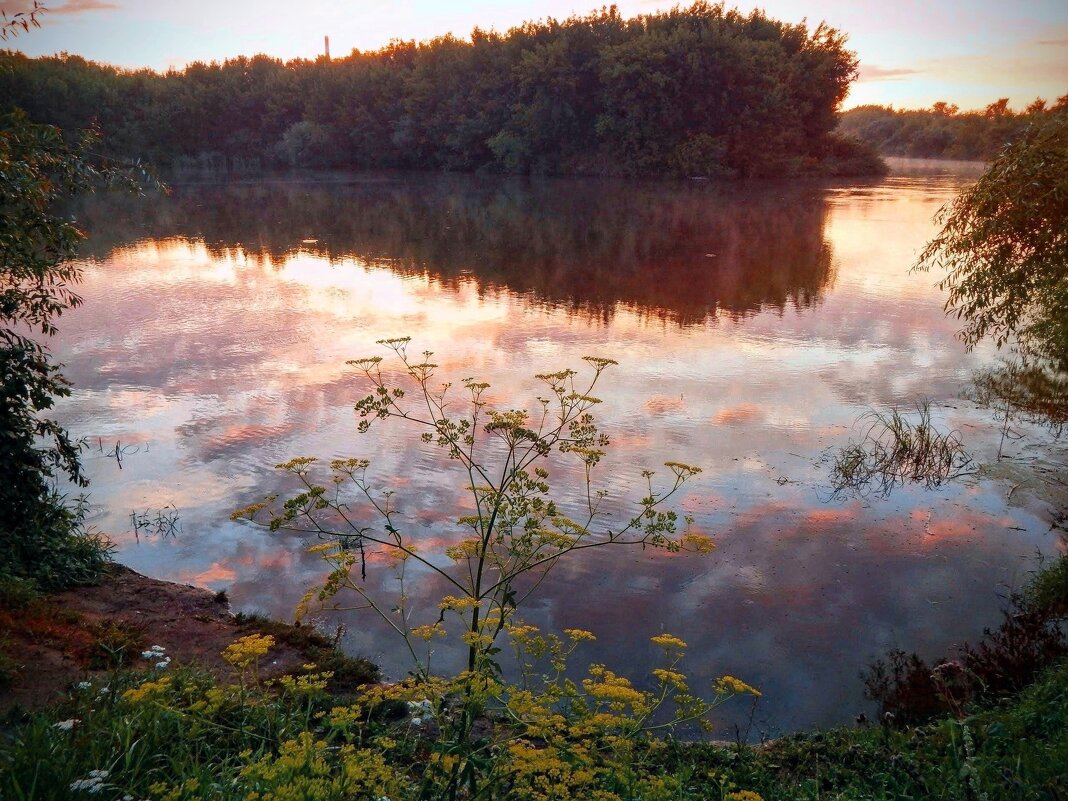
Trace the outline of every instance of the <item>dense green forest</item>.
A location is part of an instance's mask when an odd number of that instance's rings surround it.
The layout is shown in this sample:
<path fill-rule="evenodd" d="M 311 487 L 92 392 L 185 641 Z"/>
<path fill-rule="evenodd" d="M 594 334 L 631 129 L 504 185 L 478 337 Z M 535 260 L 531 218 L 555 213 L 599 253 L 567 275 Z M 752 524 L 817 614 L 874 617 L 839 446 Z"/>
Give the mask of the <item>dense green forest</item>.
<path fill-rule="evenodd" d="M 840 132 L 873 147 L 884 155 L 971 160 L 991 160 L 1007 145 L 1017 139 L 1034 122 L 1043 120 L 1051 114 L 1068 108 L 1068 93 L 1051 105 L 1039 97 L 1023 111 L 1013 111 L 1004 97 L 981 110 L 961 112 L 957 106 L 946 102 L 935 103 L 930 109 L 905 110 L 875 105 L 859 106 L 841 114 Z"/>
<path fill-rule="evenodd" d="M 149 160 L 164 167 L 262 168 L 275 166 L 385 168 L 507 172 L 520 174 L 742 176 L 877 172 L 882 165 L 871 150 L 835 133 L 838 109 L 856 75 L 857 61 L 838 30 L 774 21 L 758 11 L 747 15 L 702 1 L 687 8 L 624 19 L 613 6 L 585 16 L 520 25 L 502 34 L 475 29 L 468 40 L 445 36 L 426 42 L 396 41 L 381 49 L 334 59 L 282 61 L 261 55 L 208 64 L 195 63 L 180 71 L 122 70 L 69 55 L 32 59 L 11 51 L 0 53 L 0 110 L 21 107 L 34 120 L 72 131 L 95 125 L 111 155 Z"/>

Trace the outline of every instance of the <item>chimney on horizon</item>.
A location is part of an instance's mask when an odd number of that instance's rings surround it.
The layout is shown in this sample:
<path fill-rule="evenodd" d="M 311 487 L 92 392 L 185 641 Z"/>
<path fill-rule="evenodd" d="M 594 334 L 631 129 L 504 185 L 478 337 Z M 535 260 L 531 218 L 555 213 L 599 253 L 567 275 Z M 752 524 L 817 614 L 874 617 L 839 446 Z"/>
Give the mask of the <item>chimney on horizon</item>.
<path fill-rule="evenodd" d="M 324 35 L 325 56 L 326 60 L 330 61 L 330 56 L 329 35 L 325 36 Z"/>

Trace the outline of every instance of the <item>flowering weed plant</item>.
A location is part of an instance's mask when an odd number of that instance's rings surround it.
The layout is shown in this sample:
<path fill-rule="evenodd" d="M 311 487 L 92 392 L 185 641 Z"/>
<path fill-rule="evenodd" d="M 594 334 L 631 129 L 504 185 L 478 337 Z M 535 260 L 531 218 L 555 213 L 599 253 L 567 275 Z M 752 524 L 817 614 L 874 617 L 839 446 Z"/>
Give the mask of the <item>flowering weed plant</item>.
<path fill-rule="evenodd" d="M 687 645 L 669 634 L 654 638 L 666 662 L 652 674 L 652 690 L 640 689 L 602 665 L 590 666 L 587 677 L 577 682 L 567 677 L 565 664 L 578 645 L 594 635 L 577 629 L 546 635 L 521 621 L 518 611 L 563 558 L 591 549 L 612 546 L 708 553 L 714 545 L 667 504 L 700 469 L 680 462 L 666 462 L 668 482 L 658 487 L 653 470 L 643 470 L 644 491 L 629 515 L 614 519 L 607 509 L 609 493 L 595 484 L 595 471 L 611 443 L 592 413 L 601 402 L 593 390 L 614 360 L 587 356 L 587 375 L 568 369 L 537 375 L 542 390 L 530 409 L 499 409 L 490 401 L 489 384 L 471 379 L 437 385 L 432 353 L 410 358 L 407 338 L 382 341 L 394 360 L 372 357 L 349 362 L 364 376 L 372 391 L 355 405 L 361 433 L 391 419 L 415 427 L 424 446 L 445 454 L 443 470 L 456 470 L 470 512 L 456 520 L 457 535 L 441 554 L 424 552 L 392 492 L 376 489 L 367 458 L 334 459 L 322 479 L 317 460 L 303 456 L 277 466 L 294 477 L 298 490 L 283 501 L 274 495 L 233 515 L 261 521 L 271 528 L 314 533 L 324 541 L 313 548 L 331 567 L 325 583 L 307 592 L 296 612 L 364 608 L 377 613 L 403 640 L 415 666 L 411 680 L 365 697 L 358 711 L 341 711 L 330 720 L 339 734 L 361 744 L 376 736 L 374 710 L 389 701 L 415 705 L 401 728 L 382 735 L 392 748 L 423 753 L 418 798 L 495 798 L 506 787 L 508 797 L 538 799 L 581 797 L 612 799 L 632 795 L 659 797 L 653 788 L 640 789 L 636 773 L 619 772 L 650 732 L 687 722 L 706 723 L 712 709 L 731 695 L 760 693 L 730 676 L 717 681 L 710 701 L 691 691 L 679 665 Z M 441 579 L 449 588 L 432 615 L 419 620 L 409 601 L 405 575 L 412 565 Z M 467 653 L 467 669 L 450 679 L 433 676 L 430 661 L 436 640 L 458 632 Z M 399 598 L 388 603 L 375 596 L 367 580 L 367 570 L 385 563 L 395 571 Z M 579 501 L 566 501 L 554 491 L 550 474 L 559 473 L 580 479 Z M 514 648 L 522 681 L 506 683 L 500 659 L 504 640 Z"/>
<path fill-rule="evenodd" d="M 700 468 L 677 462 L 667 462 L 668 483 L 657 489 L 653 470 L 642 471 L 645 490 L 632 515 L 614 522 L 603 506 L 609 492 L 595 487 L 594 472 L 611 442 L 599 429 L 592 410 L 602 402 L 592 394 L 604 371 L 617 363 L 607 358 L 585 357 L 592 373 L 584 380 L 571 368 L 536 376 L 543 388 L 535 403 L 535 411 L 495 408 L 488 398 L 489 384 L 466 377 L 458 389 L 449 383 L 434 385 L 437 367 L 428 351 L 416 360 L 407 354 L 408 338 L 380 341 L 394 355 L 397 367 L 387 370 L 380 356 L 349 361 L 370 383 L 373 391 L 356 404 L 361 433 L 381 421 L 396 419 L 415 427 L 423 444 L 444 451 L 448 465 L 457 470 L 472 513 L 457 519 L 457 540 L 440 555 L 421 552 L 419 538 L 411 532 L 392 491 L 378 491 L 369 474 L 371 462 L 364 458 L 333 459 L 326 482 L 317 483 L 318 460 L 302 456 L 277 466 L 294 477 L 299 491 L 281 502 L 274 496 L 233 513 L 235 518 L 263 519 L 270 528 L 313 532 L 325 541 L 313 548 L 332 568 L 324 584 L 308 592 L 298 608 L 298 618 L 314 607 L 338 610 L 352 607 L 339 600 L 343 592 L 356 594 L 359 608 L 372 609 L 403 638 L 421 675 L 429 676 L 429 642 L 443 634 L 446 613 L 462 619 L 468 671 L 475 671 L 496 648 L 496 641 L 516 611 L 563 558 L 589 549 L 611 546 L 709 552 L 714 547 L 710 538 L 690 530 L 691 518 L 680 519 L 666 504 Z M 444 580 L 452 593 L 441 602 L 438 618 L 414 622 L 405 588 L 405 572 L 410 562 Z M 367 566 L 380 558 L 396 570 L 400 600 L 387 605 L 373 595 L 366 582 Z M 555 499 L 549 469 L 577 470 L 583 483 L 578 506 Z"/>

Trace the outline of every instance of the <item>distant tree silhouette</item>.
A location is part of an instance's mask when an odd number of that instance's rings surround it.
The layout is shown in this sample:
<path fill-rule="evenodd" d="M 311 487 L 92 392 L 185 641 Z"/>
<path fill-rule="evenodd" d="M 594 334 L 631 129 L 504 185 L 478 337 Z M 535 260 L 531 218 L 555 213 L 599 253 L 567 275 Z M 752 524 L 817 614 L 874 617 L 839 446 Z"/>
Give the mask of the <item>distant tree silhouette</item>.
<path fill-rule="evenodd" d="M 901 110 L 875 105 L 860 106 L 841 114 L 840 131 L 873 147 L 884 155 L 975 160 L 992 160 L 1005 146 L 1019 138 L 1031 123 L 1064 107 L 1068 100 L 1067 94 L 1050 107 L 1044 99 L 1038 98 L 1019 113 L 1013 112 L 1006 97 L 987 105 L 984 110 L 961 113 L 957 105 L 939 100 L 930 109 Z"/>
<path fill-rule="evenodd" d="M 822 24 L 812 29 L 697 1 L 692 7 L 624 19 L 614 6 L 588 15 L 521 25 L 503 34 L 475 29 L 468 40 L 445 36 L 425 42 L 394 42 L 383 49 L 326 60 L 284 62 L 261 55 L 208 64 L 195 63 L 180 71 L 121 70 L 68 55 L 33 60 L 12 51 L 0 56 L 0 106 L 24 107 L 33 119 L 72 130 L 97 125 L 110 151 L 175 166 L 225 166 L 380 167 L 546 174 L 648 175 L 754 175 L 877 171 L 881 166 L 870 150 L 835 133 L 836 113 L 858 66 L 841 33 Z"/>

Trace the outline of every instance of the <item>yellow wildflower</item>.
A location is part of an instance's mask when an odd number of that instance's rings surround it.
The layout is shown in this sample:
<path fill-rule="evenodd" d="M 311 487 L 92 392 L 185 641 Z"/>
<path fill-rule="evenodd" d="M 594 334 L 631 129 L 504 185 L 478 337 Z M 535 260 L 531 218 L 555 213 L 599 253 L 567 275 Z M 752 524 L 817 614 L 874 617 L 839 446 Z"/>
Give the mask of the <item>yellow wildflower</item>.
<path fill-rule="evenodd" d="M 711 538 L 705 535 L 694 533 L 683 536 L 682 540 L 683 546 L 692 552 L 704 554 L 713 552 L 717 546 Z"/>
<path fill-rule="evenodd" d="M 446 556 L 452 560 L 457 562 L 477 555 L 481 542 L 477 539 L 467 539 L 445 549 Z"/>
<path fill-rule="evenodd" d="M 654 676 L 663 684 L 670 685 L 676 689 L 685 690 L 687 686 L 686 683 L 686 676 L 681 672 L 660 668 L 652 670 Z"/>
<path fill-rule="evenodd" d="M 242 638 L 227 646 L 222 655 L 225 661 L 234 667 L 242 670 L 246 669 L 268 653 L 275 643 L 274 638 L 269 635 L 253 634 Z"/>
<path fill-rule="evenodd" d="M 417 626 L 410 629 L 410 634 L 415 637 L 428 641 L 434 637 L 442 637 L 446 636 L 446 632 L 443 626 L 439 623 Z"/>
<path fill-rule="evenodd" d="M 455 596 L 447 595 L 442 598 L 438 605 L 441 610 L 452 610 L 460 612 L 475 608 L 480 607 L 481 603 L 475 598 L 467 597 L 460 598 Z"/>
<path fill-rule="evenodd" d="M 714 684 L 715 691 L 719 694 L 748 694 L 759 698 L 762 694 L 760 691 L 737 678 L 729 675 L 726 675 L 716 680 Z"/>
<path fill-rule="evenodd" d="M 680 650 L 688 647 L 686 642 L 670 634 L 661 634 L 650 638 L 653 643 L 667 649 L 675 648 Z"/>
<path fill-rule="evenodd" d="M 487 648 L 493 644 L 494 639 L 491 635 L 470 631 L 466 631 L 461 635 L 461 639 L 464 644 L 481 649 Z"/>
<path fill-rule="evenodd" d="M 580 629 L 564 629 L 564 634 L 574 641 L 595 641 L 596 637 L 591 632 Z"/>
<path fill-rule="evenodd" d="M 142 684 L 138 687 L 127 690 L 123 695 L 125 700 L 133 702 L 139 702 L 152 699 L 157 696 L 162 695 L 168 690 L 171 684 L 171 677 L 164 677 L 156 681 L 149 681 Z"/>

